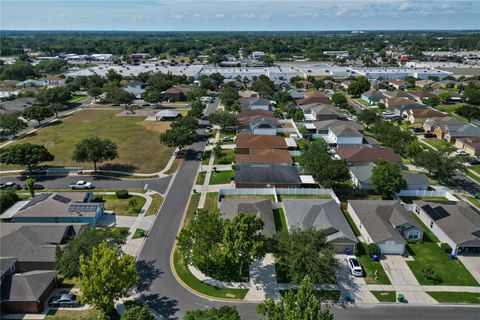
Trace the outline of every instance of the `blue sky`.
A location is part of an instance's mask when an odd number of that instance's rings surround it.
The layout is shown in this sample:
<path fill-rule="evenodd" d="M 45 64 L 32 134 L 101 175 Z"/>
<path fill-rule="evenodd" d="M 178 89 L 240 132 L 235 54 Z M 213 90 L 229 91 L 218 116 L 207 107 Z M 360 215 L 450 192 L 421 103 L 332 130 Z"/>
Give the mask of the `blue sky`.
<path fill-rule="evenodd" d="M 0 26 L 2 30 L 157 30 L 197 30 L 347 30 L 452 29 L 480 29 L 480 0 L 414 0 L 312 0 L 308 1 L 276 0 L 265 1 L 261 0 L 165 0 L 152 1 L 74 0 L 1 0 Z"/>

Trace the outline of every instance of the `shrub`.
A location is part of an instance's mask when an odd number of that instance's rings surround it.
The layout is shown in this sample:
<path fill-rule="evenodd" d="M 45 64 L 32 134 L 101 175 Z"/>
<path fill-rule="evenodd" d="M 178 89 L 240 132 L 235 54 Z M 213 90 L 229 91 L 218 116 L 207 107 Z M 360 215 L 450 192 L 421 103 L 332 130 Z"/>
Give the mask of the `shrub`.
<path fill-rule="evenodd" d="M 369 256 L 377 255 L 378 257 L 381 253 L 381 251 L 379 246 L 373 243 L 369 244 L 368 244 L 366 248 L 366 251 Z"/>
<path fill-rule="evenodd" d="M 117 192 L 116 190 L 116 195 L 118 199 L 125 199 L 129 197 L 129 192 L 126 190 L 118 190 Z"/>
<path fill-rule="evenodd" d="M 95 195 L 93 199 L 93 202 L 103 202 L 103 198 L 102 195 Z"/>
<path fill-rule="evenodd" d="M 0 193 L 0 212 L 2 212 L 6 210 L 18 201 L 20 200 L 14 189 L 6 189 L 6 190 L 2 190 Z"/>
<path fill-rule="evenodd" d="M 449 244 L 445 243 L 441 243 L 440 248 L 441 246 L 441 248 L 445 253 L 450 254 L 452 251 L 452 249 Z"/>

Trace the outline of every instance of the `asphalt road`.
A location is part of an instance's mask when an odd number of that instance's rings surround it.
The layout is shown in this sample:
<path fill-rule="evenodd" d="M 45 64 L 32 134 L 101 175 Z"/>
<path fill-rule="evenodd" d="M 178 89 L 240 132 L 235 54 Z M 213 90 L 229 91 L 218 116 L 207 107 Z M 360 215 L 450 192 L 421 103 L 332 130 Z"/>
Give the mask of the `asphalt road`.
<path fill-rule="evenodd" d="M 211 113 L 217 112 L 215 111 L 217 110 L 219 103 L 219 98 L 215 98 L 213 103 L 209 103 L 206 108 L 205 113 L 204 113 L 207 118 Z"/>
<path fill-rule="evenodd" d="M 463 174 L 463 173 L 456 171 L 452 177 L 453 182 L 456 186 L 452 188 L 456 190 L 456 191 L 468 193 L 473 194 L 480 194 L 480 185 L 475 182 Z"/>
<path fill-rule="evenodd" d="M 148 183 L 148 188 L 164 194 L 172 176 L 159 179 L 133 179 L 127 180 L 114 177 L 75 176 L 46 176 L 36 176 L 35 179 L 36 183 L 43 185 L 47 189 L 62 189 L 69 188 L 70 183 L 80 180 L 85 180 L 93 183 L 96 189 L 135 189 L 139 188 L 143 189 Z M 26 177 L 0 177 L 0 183 L 10 182 L 14 182 L 23 186 Z"/>

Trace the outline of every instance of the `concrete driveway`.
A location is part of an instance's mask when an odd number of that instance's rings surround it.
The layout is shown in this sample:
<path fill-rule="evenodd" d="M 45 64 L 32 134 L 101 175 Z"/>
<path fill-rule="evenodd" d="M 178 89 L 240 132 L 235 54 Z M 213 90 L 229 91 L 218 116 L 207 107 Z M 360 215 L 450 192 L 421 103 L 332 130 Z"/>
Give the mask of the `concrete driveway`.
<path fill-rule="evenodd" d="M 436 304 L 437 302 L 425 292 L 408 266 L 403 256 L 391 255 L 387 255 L 381 261 L 381 263 L 394 288 L 397 293 L 399 292 L 403 293 L 409 304 Z"/>
<path fill-rule="evenodd" d="M 480 256 L 465 256 L 459 255 L 457 257 L 472 275 L 480 284 Z"/>
<path fill-rule="evenodd" d="M 378 303 L 378 301 L 375 297 L 369 290 L 363 277 L 356 277 L 351 274 L 349 269 L 345 260 L 346 255 L 342 254 L 337 254 L 336 259 L 338 263 L 338 267 L 337 280 L 340 287 L 342 298 L 347 291 L 351 293 L 356 303 Z"/>

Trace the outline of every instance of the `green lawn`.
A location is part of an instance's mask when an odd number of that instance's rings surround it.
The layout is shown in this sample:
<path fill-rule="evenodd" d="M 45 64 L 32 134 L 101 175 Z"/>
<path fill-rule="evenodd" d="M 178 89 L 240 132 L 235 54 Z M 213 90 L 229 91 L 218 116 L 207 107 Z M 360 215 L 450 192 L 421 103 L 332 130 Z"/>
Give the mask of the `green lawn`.
<path fill-rule="evenodd" d="M 116 215 L 129 216 L 134 216 L 138 215 L 138 214 L 145 203 L 146 199 L 140 196 L 135 195 L 131 195 L 126 199 L 118 199 L 116 195 L 101 195 L 104 201 L 105 210 L 109 211 L 113 211 Z M 129 203 L 131 199 L 134 199 L 136 203 L 132 207 Z"/>
<path fill-rule="evenodd" d="M 235 154 L 233 149 L 223 149 L 220 157 L 216 157 L 214 161 L 215 166 L 216 165 L 223 164 L 230 164 L 234 162 L 235 160 Z"/>
<path fill-rule="evenodd" d="M 153 194 L 151 195 L 152 199 L 152 202 L 150 206 L 145 214 L 145 216 L 148 216 L 156 214 L 158 211 L 163 202 L 163 197 L 158 194 Z"/>
<path fill-rule="evenodd" d="M 394 291 L 371 291 L 372 294 L 381 302 L 396 302 L 396 292 Z"/>
<path fill-rule="evenodd" d="M 293 161 L 297 163 L 299 163 L 302 157 L 300 156 L 292 156 Z"/>
<path fill-rule="evenodd" d="M 141 238 L 146 236 L 147 234 L 147 232 L 145 230 L 138 228 L 135 231 L 135 232 L 132 238 L 135 239 Z M 143 231 L 143 236 L 142 234 Z"/>
<path fill-rule="evenodd" d="M 284 231 L 288 231 L 286 219 L 285 214 L 283 209 L 279 208 L 280 209 L 274 209 L 273 212 L 275 224 L 275 227 L 277 232 Z"/>
<path fill-rule="evenodd" d="M 441 248 L 435 243 L 439 240 L 432 236 L 431 232 L 427 231 L 424 234 L 423 242 L 411 243 L 408 244 L 408 249 L 415 261 L 407 261 L 408 265 L 420 284 L 425 285 L 445 285 L 468 286 L 478 286 L 478 283 L 472 276 L 459 260 L 451 260 L 448 254 L 441 250 Z M 428 264 L 431 265 L 435 273 L 438 278 L 433 280 L 426 278 L 421 270 Z M 424 225 L 422 224 L 425 230 L 427 230 Z"/>
<path fill-rule="evenodd" d="M 446 141 L 441 139 L 433 138 L 430 138 L 422 140 L 431 146 L 437 149 L 442 148 L 440 147 L 452 146 Z"/>
<path fill-rule="evenodd" d="M 465 175 L 472 179 L 476 182 L 480 184 L 480 177 L 477 175 L 473 173 L 468 170 L 464 172 Z"/>
<path fill-rule="evenodd" d="M 176 273 L 183 283 L 192 289 L 202 294 L 218 298 L 231 299 L 243 299 L 247 293 L 249 289 L 232 289 L 220 288 L 209 285 L 202 282 L 193 275 L 191 273 L 183 262 L 183 258 L 178 250 L 175 250 L 173 260 L 174 266 Z"/>
<path fill-rule="evenodd" d="M 466 198 L 477 207 L 480 208 L 480 201 L 474 197 L 472 196 L 466 196 L 463 198 Z"/>
<path fill-rule="evenodd" d="M 469 166 L 468 168 L 473 171 L 475 171 L 475 172 L 480 174 L 480 165 L 471 165 L 473 166 Z"/>
<path fill-rule="evenodd" d="M 197 176 L 197 178 L 195 184 L 198 185 L 203 185 L 205 181 L 206 172 L 204 170 L 203 172 L 199 172 Z"/>
<path fill-rule="evenodd" d="M 275 197 L 272 195 L 251 195 L 245 194 L 247 195 L 224 195 L 222 198 L 228 199 L 226 198 L 244 199 L 268 199 L 272 201 L 273 202 L 275 202 Z"/>
<path fill-rule="evenodd" d="M 226 170 L 228 171 L 224 171 L 212 172 L 211 175 L 209 183 L 210 185 L 217 184 L 227 184 L 231 182 L 233 177 L 235 176 L 235 172 L 232 170 Z"/>
<path fill-rule="evenodd" d="M 46 317 L 43 319 L 48 320 L 95 320 L 102 319 L 102 313 L 99 311 L 94 309 L 80 310 L 72 311 L 74 310 L 63 310 L 53 309 L 48 312 Z"/>
<path fill-rule="evenodd" d="M 219 194 L 218 192 L 210 192 L 212 193 L 207 193 L 205 202 L 204 207 L 206 209 L 210 211 L 214 211 L 218 210 L 217 205 Z"/>
<path fill-rule="evenodd" d="M 236 132 L 234 131 L 228 131 L 226 132 L 221 132 L 220 135 L 220 139 L 227 137 L 232 138 L 236 136 Z"/>
<path fill-rule="evenodd" d="M 436 300 L 441 303 L 457 303 L 476 304 L 480 304 L 480 293 L 458 292 L 427 292 L 430 296 Z"/>
<path fill-rule="evenodd" d="M 88 97 L 89 96 L 77 95 L 73 95 L 71 99 L 67 102 L 72 103 L 74 103 L 84 99 Z"/>
<path fill-rule="evenodd" d="M 206 151 L 205 151 L 203 155 L 202 162 L 203 165 L 208 165 L 209 162 L 211 157 L 212 151 L 210 150 Z"/>
<path fill-rule="evenodd" d="M 315 291 L 316 295 L 320 301 L 338 301 L 340 300 L 341 292 L 338 290 L 319 290 Z M 283 297 L 289 290 L 280 290 L 280 293 Z M 291 290 L 295 291 L 299 291 L 296 289 L 291 289 Z"/>
<path fill-rule="evenodd" d="M 448 200 L 447 198 L 443 197 L 425 197 L 413 196 L 409 196 L 407 197 L 400 197 L 403 202 L 410 204 L 417 200 L 429 201 Z"/>
<path fill-rule="evenodd" d="M 165 167 L 174 149 L 165 146 L 159 142 L 159 134 L 169 128 L 169 122 L 144 121 L 143 117 L 137 117 L 115 116 L 122 110 L 118 109 L 108 110 L 84 110 L 73 113 L 44 128 L 39 130 L 24 138 L 20 139 L 17 143 L 31 143 L 43 145 L 56 157 L 54 161 L 42 163 L 41 165 L 81 167 L 88 169 L 93 169 L 93 163 L 77 163 L 71 159 L 76 144 L 85 138 L 93 137 L 108 138 L 117 144 L 119 157 L 112 161 L 98 165 L 102 169 L 129 171 L 149 173 L 161 171 Z M 6 170 L 20 167 L 4 165 L 1 169 Z"/>
<path fill-rule="evenodd" d="M 191 195 L 187 210 L 184 222 L 184 226 L 188 224 L 191 218 L 194 211 L 198 208 L 198 204 L 200 199 L 200 193 L 196 193 Z"/>

